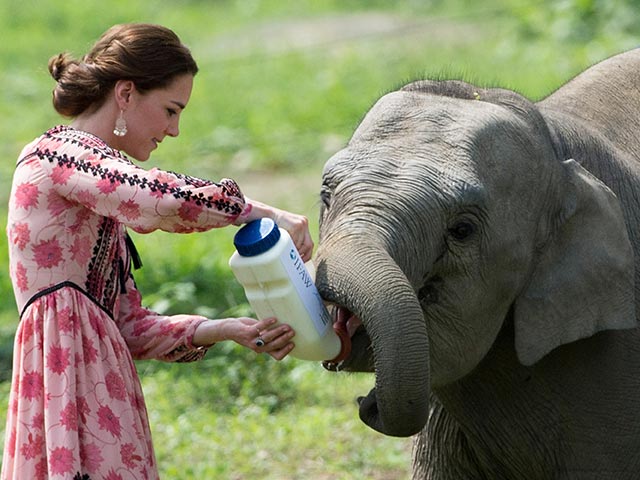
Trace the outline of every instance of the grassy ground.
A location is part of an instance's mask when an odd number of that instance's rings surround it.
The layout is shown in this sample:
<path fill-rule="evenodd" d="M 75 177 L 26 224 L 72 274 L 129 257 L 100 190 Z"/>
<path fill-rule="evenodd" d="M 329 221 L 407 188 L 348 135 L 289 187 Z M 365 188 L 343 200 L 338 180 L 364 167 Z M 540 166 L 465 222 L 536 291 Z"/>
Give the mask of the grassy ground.
<path fill-rule="evenodd" d="M 595 2 L 543 2 L 512 0 L 477 2 L 335 0 L 284 2 L 273 0 L 160 0 L 70 1 L 0 0 L 0 81 L 3 87 L 0 97 L 0 224 L 4 224 L 12 168 L 21 146 L 53 124 L 61 122 L 48 105 L 52 83 L 46 71 L 47 58 L 66 49 L 79 56 L 110 24 L 131 21 L 159 22 L 173 28 L 192 49 L 200 67 L 191 102 L 183 117 L 181 138 L 165 143 L 148 164 L 213 179 L 229 176 L 236 178 L 248 196 L 304 213 L 311 219 L 313 233 L 317 232 L 317 195 L 323 162 L 345 143 L 362 115 L 380 95 L 413 79 L 455 77 L 483 84 L 514 88 L 536 100 L 591 63 L 633 45 L 624 23 L 636 18 L 617 0 L 607 3 L 607 15 L 619 23 L 612 25 L 586 18 L 595 35 L 573 27 L 562 8 L 580 8 Z M 358 421 L 354 398 L 372 388 L 373 377 L 329 374 L 316 365 L 291 359 L 277 363 L 230 346 L 216 346 L 205 361 L 195 365 L 168 365 L 155 362 L 139 362 L 162 478 L 181 479 L 397 479 L 409 477 L 410 440 L 382 437 Z M 203 234 L 179 236 L 159 233 L 134 237 L 146 264 L 136 277 L 147 303 L 162 311 L 195 311 L 218 317 L 248 312 L 242 293 L 227 269 L 233 228 Z M 17 321 L 7 270 L 6 237 L 0 238 L 0 316 L 0 399 L 8 397 L 12 337 Z M 0 418 L 6 415 L 5 400 L 0 403 Z"/>

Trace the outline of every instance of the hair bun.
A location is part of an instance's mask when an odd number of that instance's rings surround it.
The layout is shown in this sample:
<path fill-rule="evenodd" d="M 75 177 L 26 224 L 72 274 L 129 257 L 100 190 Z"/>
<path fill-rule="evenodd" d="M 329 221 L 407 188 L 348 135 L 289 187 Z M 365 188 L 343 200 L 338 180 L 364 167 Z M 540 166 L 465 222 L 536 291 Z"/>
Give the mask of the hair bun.
<path fill-rule="evenodd" d="M 51 75 L 56 81 L 60 81 L 68 67 L 73 61 L 68 53 L 61 53 L 50 58 L 48 65 L 49 71 Z"/>

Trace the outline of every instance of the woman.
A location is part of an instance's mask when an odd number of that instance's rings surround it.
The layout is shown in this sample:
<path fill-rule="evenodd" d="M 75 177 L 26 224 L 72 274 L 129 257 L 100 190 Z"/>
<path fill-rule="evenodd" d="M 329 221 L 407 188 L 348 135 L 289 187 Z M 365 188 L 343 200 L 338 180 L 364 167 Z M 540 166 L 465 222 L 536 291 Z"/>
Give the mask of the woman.
<path fill-rule="evenodd" d="M 25 147 L 18 160 L 10 200 L 7 231 L 10 245 L 10 272 L 21 317 L 15 341 L 13 373 L 1 479 L 158 479 L 143 394 L 132 359 L 158 358 L 167 361 L 199 360 L 214 343 L 229 340 L 280 360 L 291 351 L 294 332 L 288 325 L 274 326 L 275 319 L 232 318 L 213 320 L 193 315 L 162 316 L 143 308 L 130 271 L 130 263 L 138 259 L 125 228 L 147 233 L 157 229 L 173 232 L 201 231 L 269 216 L 289 231 L 304 260 L 310 259 L 313 247 L 306 218 L 247 199 L 232 180 L 226 179 L 217 183 L 157 169 L 145 170 L 133 164 L 126 155 L 144 162 L 165 138 L 179 136 L 179 118 L 189 100 L 197 66 L 188 50 L 171 30 L 151 24 L 129 24 L 111 27 L 80 62 L 63 53 L 49 60 L 49 71 L 57 82 L 52 101 L 57 112 L 72 119 L 71 125 L 54 127 Z"/>

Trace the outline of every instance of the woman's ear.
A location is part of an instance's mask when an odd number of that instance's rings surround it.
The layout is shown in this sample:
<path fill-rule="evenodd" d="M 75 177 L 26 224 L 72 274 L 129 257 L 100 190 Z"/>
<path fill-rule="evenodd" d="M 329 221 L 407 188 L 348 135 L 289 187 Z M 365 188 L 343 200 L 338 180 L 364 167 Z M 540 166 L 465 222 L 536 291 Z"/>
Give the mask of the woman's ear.
<path fill-rule="evenodd" d="M 601 330 L 634 328 L 638 326 L 635 313 L 634 256 L 619 201 L 612 191 L 572 159 L 562 163 L 564 177 L 561 221 L 551 234 L 548 243 L 540 254 L 528 285 L 523 293 L 515 302 L 514 317 L 516 350 L 521 363 L 531 365 L 558 346 L 591 336 Z"/>
<path fill-rule="evenodd" d="M 126 110 L 132 100 L 132 95 L 136 90 L 134 81 L 128 80 L 118 80 L 114 87 L 114 91 L 115 99 L 117 103 L 120 110 Z"/>

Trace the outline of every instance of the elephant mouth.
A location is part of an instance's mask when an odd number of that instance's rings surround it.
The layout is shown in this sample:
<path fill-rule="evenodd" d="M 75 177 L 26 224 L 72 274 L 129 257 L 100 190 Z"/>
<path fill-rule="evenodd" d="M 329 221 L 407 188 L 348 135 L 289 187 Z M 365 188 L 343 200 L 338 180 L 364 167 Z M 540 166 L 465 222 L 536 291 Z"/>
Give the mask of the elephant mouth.
<path fill-rule="evenodd" d="M 363 345 L 370 346 L 370 340 L 365 328 L 361 321 L 356 315 L 346 308 L 338 305 L 329 305 L 329 311 L 333 320 L 333 328 L 340 337 L 348 339 L 351 347 L 347 357 L 338 361 L 327 361 L 323 362 L 324 368 L 331 371 L 341 371 L 349 368 L 350 360 L 354 353 L 354 347 L 359 351 L 363 349 Z"/>

